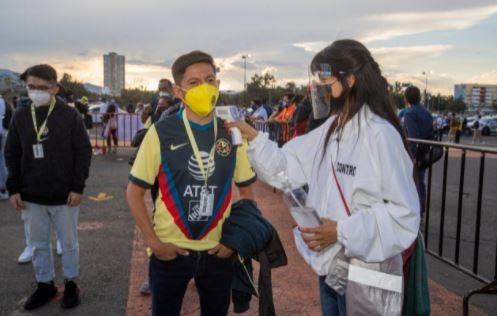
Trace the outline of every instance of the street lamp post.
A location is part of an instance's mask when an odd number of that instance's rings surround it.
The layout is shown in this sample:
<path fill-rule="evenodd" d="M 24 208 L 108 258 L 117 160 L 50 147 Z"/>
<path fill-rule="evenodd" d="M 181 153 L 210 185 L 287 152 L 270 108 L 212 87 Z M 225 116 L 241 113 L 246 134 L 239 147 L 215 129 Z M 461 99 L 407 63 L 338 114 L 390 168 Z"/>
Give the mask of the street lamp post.
<path fill-rule="evenodd" d="M 243 100 L 244 106 L 246 103 L 247 92 L 246 79 L 246 59 L 250 57 L 249 53 L 244 55 L 241 56 L 241 57 L 244 61 L 244 76 L 243 87 L 243 91 L 244 95 Z"/>

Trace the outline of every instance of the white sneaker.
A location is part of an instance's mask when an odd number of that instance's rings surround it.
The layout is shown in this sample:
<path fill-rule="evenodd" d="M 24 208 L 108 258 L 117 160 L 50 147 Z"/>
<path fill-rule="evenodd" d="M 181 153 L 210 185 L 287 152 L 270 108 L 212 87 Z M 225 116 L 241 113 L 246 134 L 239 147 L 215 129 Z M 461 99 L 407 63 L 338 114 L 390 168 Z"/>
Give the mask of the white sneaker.
<path fill-rule="evenodd" d="M 57 240 L 56 247 L 56 251 L 57 255 L 62 255 L 62 251 L 61 244 L 59 240 Z"/>
<path fill-rule="evenodd" d="M 22 264 L 31 262 L 32 260 L 33 250 L 31 246 L 26 246 L 24 250 L 20 255 L 18 259 L 18 263 Z"/>
<path fill-rule="evenodd" d="M 5 200 L 9 199 L 9 195 L 7 191 L 3 192 L 0 192 L 0 200 Z"/>

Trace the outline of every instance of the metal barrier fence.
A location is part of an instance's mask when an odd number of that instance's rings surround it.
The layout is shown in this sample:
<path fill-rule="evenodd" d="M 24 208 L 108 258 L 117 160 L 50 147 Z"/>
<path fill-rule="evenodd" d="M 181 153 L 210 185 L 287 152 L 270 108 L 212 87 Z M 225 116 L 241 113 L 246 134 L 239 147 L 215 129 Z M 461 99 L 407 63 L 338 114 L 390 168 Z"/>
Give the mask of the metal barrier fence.
<path fill-rule="evenodd" d="M 497 196 L 497 177 L 493 170 L 497 170 L 497 149 L 473 146 L 469 146 L 414 139 L 409 139 L 409 142 L 428 145 L 430 158 L 433 158 L 433 149 L 438 146 L 443 148 L 443 158 L 428 168 L 426 204 L 424 219 L 424 223 L 421 228 L 424 234 L 427 253 L 447 264 L 484 283 L 482 288 L 472 290 L 466 293 L 463 300 L 463 315 L 468 315 L 470 297 L 475 294 L 497 294 L 497 217 L 496 206 L 492 204 L 491 197 Z M 280 146 L 291 138 L 289 125 L 277 127 L 279 123 L 255 123 L 255 128 L 261 131 L 269 132 L 271 139 L 277 141 Z"/>
<path fill-rule="evenodd" d="M 143 123 L 142 125 L 140 114 L 118 113 L 114 113 L 116 120 L 116 127 L 115 131 L 111 131 L 109 123 L 104 123 L 103 117 L 107 113 L 100 113 L 96 114 L 92 114 L 93 124 L 93 128 L 88 131 L 91 143 L 94 149 L 99 150 L 104 154 L 107 152 L 109 140 L 112 147 L 118 148 L 121 147 L 131 147 L 132 140 L 137 131 L 143 128 Z M 116 139 L 117 145 L 115 142 Z"/>
<path fill-rule="evenodd" d="M 464 315 L 468 315 L 469 298 L 475 294 L 497 294 L 497 214 L 495 214 L 495 205 L 492 206 L 490 197 L 496 196 L 497 188 L 490 181 L 494 180 L 497 166 L 497 149 L 444 143 L 414 139 L 408 141 L 430 146 L 430 156 L 433 155 L 433 147 L 442 146 L 445 151 L 441 160 L 428 168 L 427 195 L 423 229 L 427 253 L 447 264 L 486 284 L 484 287 L 467 292 L 463 300 L 463 309 Z M 440 200 L 435 199 L 440 196 Z"/>
<path fill-rule="evenodd" d="M 285 143 L 291 139 L 293 135 L 293 127 L 290 123 L 268 122 L 260 122 L 256 121 L 252 123 L 256 129 L 264 132 L 269 133 L 269 139 L 270 139 L 278 143 L 280 147 Z"/>

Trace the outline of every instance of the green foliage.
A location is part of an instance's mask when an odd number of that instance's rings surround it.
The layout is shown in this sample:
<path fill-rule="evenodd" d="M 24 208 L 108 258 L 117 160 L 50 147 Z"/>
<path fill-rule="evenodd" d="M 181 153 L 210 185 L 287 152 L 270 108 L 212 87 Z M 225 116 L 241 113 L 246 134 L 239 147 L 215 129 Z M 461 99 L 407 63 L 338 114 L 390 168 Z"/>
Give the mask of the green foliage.
<path fill-rule="evenodd" d="M 142 89 L 134 88 L 136 89 L 126 89 L 121 91 L 121 96 L 115 98 L 116 102 L 122 107 L 126 107 L 126 105 L 130 103 L 137 104 L 138 102 L 147 103 L 151 103 L 157 96 L 157 92 L 153 91 L 149 91 Z"/>
<path fill-rule="evenodd" d="M 405 107 L 404 96 L 402 92 L 398 91 L 391 91 L 391 95 L 392 101 L 396 109 L 401 109 Z"/>
<path fill-rule="evenodd" d="M 148 103 L 152 102 L 157 96 L 156 91 L 148 91 L 143 88 L 126 89 L 122 91 L 120 97 L 113 97 L 106 95 L 100 95 L 92 93 L 86 90 L 82 82 L 80 82 L 72 78 L 71 74 L 64 73 L 59 83 L 67 90 L 71 90 L 73 93 L 75 101 L 83 96 L 87 96 L 90 100 L 90 102 L 93 102 L 106 99 L 115 99 L 118 104 L 123 108 L 128 104 L 131 103 L 135 104 L 139 102 Z"/>
<path fill-rule="evenodd" d="M 466 110 L 466 106 L 463 100 L 461 99 L 454 99 L 453 95 L 449 97 L 450 101 L 448 107 L 449 111 L 452 112 L 458 113 L 462 113 Z"/>
<path fill-rule="evenodd" d="M 298 87 L 294 82 L 288 82 L 283 86 L 276 86 L 277 81 L 276 78 L 273 74 L 267 72 L 263 74 L 255 74 L 247 84 L 247 90 L 237 93 L 224 94 L 221 96 L 223 104 L 233 104 L 245 106 L 248 106 L 253 99 L 258 99 L 263 100 L 269 104 L 274 104 L 279 100 L 283 98 L 284 94 L 290 92 L 296 94 L 306 94 L 306 87 L 302 86 Z"/>
<path fill-rule="evenodd" d="M 72 91 L 75 100 L 76 100 L 84 96 L 87 96 L 90 100 L 94 100 L 98 97 L 97 96 L 96 94 L 91 93 L 85 89 L 83 83 L 73 79 L 71 75 L 66 73 L 65 72 L 59 82 L 67 91 Z"/>

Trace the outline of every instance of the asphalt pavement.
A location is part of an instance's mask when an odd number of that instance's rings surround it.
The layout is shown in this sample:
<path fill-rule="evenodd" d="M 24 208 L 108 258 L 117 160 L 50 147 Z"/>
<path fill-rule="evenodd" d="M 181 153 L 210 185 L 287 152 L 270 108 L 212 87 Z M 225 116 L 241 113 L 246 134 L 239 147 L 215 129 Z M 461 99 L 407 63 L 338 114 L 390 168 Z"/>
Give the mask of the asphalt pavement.
<path fill-rule="evenodd" d="M 127 301 L 130 264 L 134 226 L 134 222 L 125 202 L 124 195 L 129 169 L 127 162 L 128 150 L 124 150 L 123 155 L 93 156 L 91 171 L 80 212 L 79 224 L 80 261 L 81 273 L 79 281 L 81 292 L 82 304 L 70 312 L 71 315 L 124 315 Z M 22 309 L 23 302 L 35 289 L 34 271 L 31 264 L 19 265 L 16 260 L 24 248 L 23 223 L 18 212 L 12 208 L 7 201 L 0 201 L 0 239 L 3 245 L 0 251 L 0 315 L 67 315 L 68 313 L 60 308 L 61 293 L 63 289 L 59 256 L 55 255 L 56 271 L 56 284 L 59 288 L 59 294 L 55 300 L 43 307 L 29 313 Z M 102 192 L 113 198 L 105 200 L 102 194 L 100 196 L 103 201 L 98 202 L 89 199 L 90 196 L 96 197 Z"/>
<path fill-rule="evenodd" d="M 16 260 L 24 246 L 23 225 L 19 214 L 5 201 L 0 202 L 0 240 L 4 241 L 0 253 L 0 315 L 145 315 L 149 313 L 150 299 L 139 295 L 136 290 L 146 275 L 147 266 L 143 256 L 144 246 L 139 233 L 135 233 L 135 226 L 126 204 L 124 195 L 129 169 L 127 162 L 131 149 L 120 149 L 117 155 L 94 156 L 80 215 L 79 226 L 81 276 L 79 282 L 82 293 L 82 304 L 70 312 L 60 309 L 60 296 L 42 308 L 31 312 L 23 311 L 22 305 L 27 296 L 34 290 L 34 272 L 31 264 L 19 265 Z M 265 214 L 276 226 L 289 255 L 289 266 L 277 269 L 273 273 L 274 296 L 278 315 L 319 315 L 319 303 L 316 277 L 297 254 L 290 234 L 291 220 L 287 212 L 282 212 L 278 193 L 258 182 L 256 190 Z M 448 315 L 461 314 L 461 294 L 482 284 L 428 255 L 433 315 Z M 492 262 L 494 262 L 497 219 L 494 206 L 497 198 L 495 173 L 497 160 L 489 159 L 486 163 L 487 179 L 484 184 L 482 240 L 479 269 L 488 277 L 492 277 Z M 473 251 L 471 240 L 474 236 L 475 180 L 471 180 L 477 172 L 478 167 L 474 161 L 467 163 L 467 180 L 469 185 L 464 191 L 464 201 L 461 258 L 462 264 L 471 263 Z M 445 231 L 450 234 L 444 240 L 444 254 L 452 254 L 455 220 L 454 210 L 458 189 L 458 179 L 459 171 L 457 154 L 450 154 L 446 220 Z M 436 219 L 441 197 L 440 172 L 441 167 L 438 163 L 434 170 L 429 244 L 430 249 L 437 250 L 438 243 L 437 232 L 440 226 Z M 496 296 L 472 299 L 475 304 L 472 315 L 497 315 Z M 184 315 L 198 315 L 197 301 L 194 288 L 190 287 L 185 302 Z M 60 275 L 60 257 L 55 255 L 56 269 L 56 283 L 62 291 L 62 279 Z M 486 137 L 486 146 L 497 145 L 497 137 Z M 245 315 L 257 315 L 256 308 L 258 302 L 254 299 L 251 310 Z"/>

